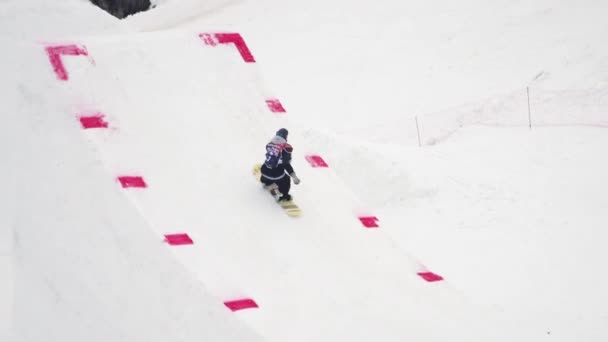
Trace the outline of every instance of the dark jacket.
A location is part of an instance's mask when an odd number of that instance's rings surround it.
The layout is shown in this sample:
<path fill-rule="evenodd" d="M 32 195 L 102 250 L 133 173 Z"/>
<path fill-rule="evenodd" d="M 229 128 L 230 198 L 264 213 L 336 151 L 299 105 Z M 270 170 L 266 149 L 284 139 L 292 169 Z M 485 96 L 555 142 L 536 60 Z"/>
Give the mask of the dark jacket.
<path fill-rule="evenodd" d="M 267 151 L 272 148 L 279 147 L 281 151 L 279 159 L 276 166 L 270 168 L 265 162 L 262 166 L 261 172 L 262 174 L 262 180 L 275 181 L 283 178 L 288 174 L 292 174 L 295 172 L 291 164 L 291 157 L 293 149 L 291 145 L 289 145 L 283 137 L 275 136 L 266 146 Z"/>

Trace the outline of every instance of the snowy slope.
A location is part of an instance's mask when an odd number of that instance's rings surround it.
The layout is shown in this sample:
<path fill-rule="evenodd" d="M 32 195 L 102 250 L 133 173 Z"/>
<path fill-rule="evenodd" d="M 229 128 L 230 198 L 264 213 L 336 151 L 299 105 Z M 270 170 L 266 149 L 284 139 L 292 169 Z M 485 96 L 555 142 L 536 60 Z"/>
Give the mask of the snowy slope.
<path fill-rule="evenodd" d="M 3 170 L 4 191 L 2 202 L 7 211 L 9 245 L 3 248 L 11 310 L 4 313 L 11 324 L 11 340 L 168 340 L 256 340 L 260 335 L 270 340 L 351 339 L 368 340 L 382 334 L 388 341 L 414 337 L 435 341 L 454 336 L 464 339 L 486 339 L 503 331 L 484 309 L 470 304 L 447 286 L 430 286 L 415 274 L 421 269 L 414 259 L 395 249 L 385 236 L 363 229 L 352 212 L 356 202 L 351 193 L 336 188 L 330 174 L 317 173 L 296 161 L 301 176 L 316 185 L 296 196 L 307 213 L 300 222 L 285 218 L 249 174 L 254 157 L 276 127 L 288 123 L 267 110 L 265 90 L 252 64 L 244 63 L 234 47 L 206 47 L 195 33 L 159 33 L 83 38 L 71 42 L 63 38 L 59 44 L 77 43 L 88 56 L 62 56 L 65 74 L 60 74 L 40 43 L 18 43 L 11 46 L 3 89 L 9 96 L 4 121 L 12 123 L 2 136 L 6 166 Z M 253 296 L 261 308 L 242 317 L 247 327 L 222 305 L 224 301 Z M 179 265 L 161 242 L 163 234 L 188 231 L 196 245 L 175 251 Z M 115 177 L 123 175 L 143 175 L 149 187 L 145 189 L 120 189 Z M 100 113 L 109 127 L 82 131 L 78 118 Z M 306 142 L 295 132 L 291 141 L 305 151 Z M 229 159 L 235 150 L 252 158 Z M 323 196 L 331 188 L 335 196 Z M 389 307 L 393 318 L 385 316 Z"/>
<path fill-rule="evenodd" d="M 251 166 L 261 158 L 260 148 L 279 126 L 291 127 L 285 116 L 270 113 L 264 102 L 268 95 L 253 63 L 236 63 L 242 58 L 234 49 L 205 47 L 195 34 L 179 32 L 132 36 L 114 40 L 92 39 L 85 44 L 97 62 L 72 81 L 76 89 L 89 89 L 81 94 L 87 104 L 103 108 L 111 128 L 107 133 L 92 130 L 88 135 L 98 146 L 111 173 L 144 175 L 150 188 L 130 194 L 133 204 L 160 236 L 176 229 L 187 231 L 195 242 L 194 248 L 176 252 L 177 256 L 211 293 L 223 301 L 235 298 L 252 298 L 261 306 L 258 311 L 243 313 L 245 322 L 268 340 L 367 340 L 381 336 L 385 340 L 421 339 L 430 341 L 448 338 L 500 340 L 508 329 L 500 323 L 498 314 L 470 304 L 449 286 L 426 284 L 416 273 L 422 270 L 418 261 L 393 246 L 393 242 L 382 233 L 364 230 L 355 215 L 361 205 L 350 191 L 340 186 L 331 170 L 313 169 L 304 163 L 303 155 L 308 145 L 306 137 L 295 131 L 290 139 L 302 155 L 293 162 L 299 174 L 313 186 L 294 188 L 294 196 L 305 211 L 304 217 L 296 221 L 285 217 L 250 175 Z M 252 158 L 234 158 L 235 154 Z M 87 80 L 80 85 L 78 79 Z"/>
<path fill-rule="evenodd" d="M 123 31 L 106 13 L 84 1 L 45 2 L 35 1 L 9 2 L 1 3 L 3 35 L 3 53 L 0 58 L 3 77 L 0 88 L 4 96 L 5 109 L 1 113 L 4 124 L 0 140 L 3 161 L 0 176 L 2 184 L 0 226 L 0 341 L 131 341 L 135 340 L 164 341 L 226 340 L 231 341 L 262 341 L 258 335 L 235 318 L 217 298 L 211 295 L 196 277 L 175 260 L 160 237 L 151 232 L 149 224 L 118 188 L 94 145 L 83 136 L 76 116 L 87 99 L 78 88 L 57 80 L 42 42 L 57 41 L 63 43 L 69 38 Z M 63 61 L 68 71 L 93 65 L 89 58 L 68 57 Z"/>
<path fill-rule="evenodd" d="M 94 145 L 83 137 L 76 115 L 77 90 L 57 80 L 42 46 L 35 44 L 9 45 L 12 53 L 3 56 L 3 75 L 2 92 L 7 95 L 6 105 L 11 111 L 3 111 L 2 120 L 5 124 L 1 138 L 3 164 L 1 175 L 3 192 L 0 199 L 3 209 L 3 273 L 3 296 L 10 309 L 3 312 L 2 322 L 11 322 L 13 337 L 6 341 L 73 340 L 91 341 L 166 340 L 193 341 L 203 339 L 245 341 L 262 340 L 226 310 L 222 302 L 208 292 L 199 280 L 174 259 L 160 238 L 151 231 L 149 221 L 137 211 L 117 186 Z"/>
<path fill-rule="evenodd" d="M 66 74 L 54 72 L 41 44 L 21 43 L 12 46 L 4 86 L 11 99 L 5 121 L 14 123 L 3 136 L 7 168 L 3 169 L 6 192 L 2 201 L 10 210 L 8 237 L 14 236 L 5 259 L 14 309 L 8 312 L 14 340 L 62 339 L 133 340 L 199 339 L 256 340 L 258 335 L 271 340 L 367 340 L 381 336 L 386 340 L 420 339 L 432 341 L 448 338 L 500 340 L 506 330 L 495 314 L 470 303 L 447 285 L 425 283 L 416 273 L 423 267 L 412 257 L 397 249 L 383 233 L 364 229 L 352 211 L 360 204 L 347 189 L 338 187 L 331 170 L 306 168 L 302 156 L 294 163 L 303 179 L 317 186 L 293 192 L 306 213 L 298 222 L 284 216 L 251 177 L 250 169 L 266 140 L 278 126 L 289 126 L 284 116 L 269 113 L 265 101 L 267 94 L 253 64 L 245 62 L 231 46 L 206 47 L 194 32 L 82 37 L 76 41 L 62 40 L 60 44 L 78 43 L 87 56 L 62 56 Z M 196 244 L 175 251 L 178 265 L 161 242 L 163 234 L 187 231 Z M 242 297 L 253 297 L 261 308 L 242 314 L 244 326 L 221 303 Z M 121 191 L 115 177 L 123 175 L 142 175 L 149 187 Z M 77 118 L 101 113 L 109 127 L 82 131 Z M 305 152 L 306 138 L 294 131 L 291 141 Z M 235 152 L 252 158 L 231 158 Z"/>
<path fill-rule="evenodd" d="M 2 3 L 3 19 L 22 12 L 41 22 L 40 29 L 5 19 L 7 30 L 1 91 L 9 96 L 1 145 L 6 164 L 0 175 L 5 189 L 0 200 L 7 212 L 0 220 L 1 301 L 13 304 L 0 310 L 0 333 L 13 332 L 12 340 L 182 340 L 414 340 L 426 341 L 573 340 L 600 341 L 606 339 L 606 278 L 601 273 L 606 237 L 606 164 L 601 157 L 608 143 L 602 128 L 527 129 L 526 84 L 532 88 L 535 125 L 605 125 L 606 100 L 605 5 L 596 1 L 551 7 L 551 3 L 461 2 L 406 3 L 386 1 L 374 6 L 336 2 L 231 2 L 159 1 L 157 8 L 119 23 L 81 0 L 48 7 L 46 21 L 27 9 L 35 1 Z M 260 160 L 260 146 L 281 126 L 289 127 L 296 152 L 295 166 L 303 182 L 292 191 L 306 214 L 297 221 L 285 218 L 249 175 L 251 164 Z M 58 82 L 38 40 L 85 44 L 91 57 L 65 57 L 70 82 Z M 259 63 L 245 63 L 232 45 L 204 46 L 197 32 L 241 31 Z M 82 130 L 76 116 L 103 112 L 110 129 Z M 261 307 L 232 314 L 222 304 L 223 300 L 253 297 Z M 170 247 L 162 242 L 162 234 L 184 231 L 194 239 L 194 246 Z M 147 189 L 119 189 L 117 175 L 143 175 Z M 320 152 L 330 164 L 330 169 L 311 169 L 302 156 Z M 269 113 L 264 100 L 277 95 L 287 107 L 288 115 Z M 380 229 L 365 230 L 355 216 L 362 213 L 380 216 Z M 415 274 L 427 267 L 446 277 L 445 282 L 427 283 Z M 419 115 L 425 148 L 418 150 L 413 115 Z M 471 124 L 499 126 L 460 129 Z M 114 34 L 138 29 L 149 33 Z"/>
<path fill-rule="evenodd" d="M 371 4 L 335 1 L 279 2 L 270 0 L 240 3 L 217 13 L 170 25 L 191 28 L 209 24 L 247 32 L 268 83 L 272 84 L 298 126 L 316 147 L 322 148 L 340 179 L 391 225 L 386 231 L 406 250 L 412 251 L 433 268 L 452 273 L 450 281 L 469 296 L 506 312 L 511 319 L 533 329 L 535 338 L 569 341 L 576 336 L 593 342 L 607 339 L 603 265 L 608 219 L 604 213 L 606 189 L 605 134 L 607 103 L 608 52 L 605 43 L 608 9 L 605 1 L 519 2 L 503 1 L 417 2 L 382 1 Z M 447 146 L 419 150 L 414 116 L 419 122 L 422 144 Z M 133 23 L 144 30 L 154 29 L 144 13 Z M 460 132 L 460 128 L 474 125 L 482 127 Z M 531 116 L 525 88 L 529 87 Z"/>
<path fill-rule="evenodd" d="M 379 212 L 390 226 L 390 232 L 400 246 L 414 253 L 433 269 L 441 273 L 457 288 L 468 294 L 475 302 L 499 308 L 515 321 L 536 331 L 536 341 L 543 335 L 549 340 L 570 341 L 604 341 L 608 335 L 606 328 L 606 311 L 608 278 L 604 274 L 608 236 L 605 229 L 608 219 L 607 183 L 604 176 L 608 171 L 608 165 L 603 157 L 608 141 L 605 129 L 552 127 L 533 130 L 471 127 L 461 130 L 446 143 L 429 150 L 413 155 L 402 169 L 407 170 L 410 182 L 408 194 L 399 199 L 396 191 L 391 193 L 392 201 Z"/>

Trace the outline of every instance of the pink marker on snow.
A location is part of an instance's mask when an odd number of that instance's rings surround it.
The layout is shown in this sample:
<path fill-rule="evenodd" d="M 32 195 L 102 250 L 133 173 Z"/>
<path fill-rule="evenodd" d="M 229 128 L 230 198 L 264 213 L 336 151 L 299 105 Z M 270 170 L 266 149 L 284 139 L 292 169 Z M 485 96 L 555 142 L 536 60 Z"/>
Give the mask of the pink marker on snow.
<path fill-rule="evenodd" d="M 255 60 L 247 45 L 242 37 L 239 33 L 202 33 L 198 35 L 202 41 L 207 45 L 212 46 L 216 46 L 219 44 L 234 44 L 242 58 L 246 63 L 255 63 Z"/>
<path fill-rule="evenodd" d="M 424 272 L 418 272 L 417 275 L 421 277 L 423 279 L 428 282 L 433 282 L 442 281 L 443 279 L 443 277 L 432 272 L 426 271 Z"/>
<path fill-rule="evenodd" d="M 119 176 L 118 179 L 123 188 L 145 188 L 148 186 L 147 185 L 143 178 L 139 176 Z"/>
<path fill-rule="evenodd" d="M 378 218 L 374 216 L 360 216 L 359 219 L 365 228 L 375 228 L 379 227 L 378 222 L 377 224 Z"/>
<path fill-rule="evenodd" d="M 193 244 L 193 240 L 185 233 L 179 233 L 175 234 L 166 234 L 165 237 L 165 241 L 170 245 L 175 245 L 173 246 L 182 245 L 189 245 Z"/>
<path fill-rule="evenodd" d="M 286 111 L 281 103 L 278 99 L 274 98 L 272 99 L 268 99 L 267 98 L 266 103 L 271 112 L 276 113 L 286 113 Z"/>
<path fill-rule="evenodd" d="M 108 127 L 108 123 L 104 120 L 104 115 L 100 113 L 92 115 L 82 116 L 79 119 L 81 124 L 84 129 L 101 128 L 106 128 Z"/>
<path fill-rule="evenodd" d="M 244 298 L 246 299 L 241 299 L 229 301 L 224 302 L 224 305 L 230 309 L 232 311 L 237 311 L 245 309 L 254 308 L 258 308 L 258 307 L 257 303 L 253 300 L 249 298 Z"/>
<path fill-rule="evenodd" d="M 308 155 L 304 157 L 309 163 L 311 166 L 316 168 L 319 167 L 327 168 L 329 166 L 328 165 L 324 160 L 323 158 L 317 155 Z"/>
<path fill-rule="evenodd" d="M 64 81 L 68 80 L 68 74 L 61 57 L 64 55 L 77 56 L 81 55 L 88 56 L 88 52 L 84 46 L 80 46 L 71 44 L 71 45 L 49 46 L 45 48 L 50 62 L 56 75 L 58 79 Z"/>

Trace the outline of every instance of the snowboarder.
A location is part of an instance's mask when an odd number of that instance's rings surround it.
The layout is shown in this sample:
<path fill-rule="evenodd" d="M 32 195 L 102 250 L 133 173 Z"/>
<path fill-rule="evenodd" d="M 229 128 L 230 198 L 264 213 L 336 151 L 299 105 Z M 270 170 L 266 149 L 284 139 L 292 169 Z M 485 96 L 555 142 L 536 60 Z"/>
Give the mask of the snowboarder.
<path fill-rule="evenodd" d="M 291 196 L 289 193 L 292 179 L 296 185 L 300 183 L 300 179 L 297 176 L 291 164 L 291 156 L 293 149 L 291 145 L 287 143 L 288 129 L 282 128 L 277 131 L 275 135 L 266 146 L 266 158 L 261 168 L 261 175 L 260 180 L 266 189 L 270 190 L 278 201 L 291 201 Z"/>

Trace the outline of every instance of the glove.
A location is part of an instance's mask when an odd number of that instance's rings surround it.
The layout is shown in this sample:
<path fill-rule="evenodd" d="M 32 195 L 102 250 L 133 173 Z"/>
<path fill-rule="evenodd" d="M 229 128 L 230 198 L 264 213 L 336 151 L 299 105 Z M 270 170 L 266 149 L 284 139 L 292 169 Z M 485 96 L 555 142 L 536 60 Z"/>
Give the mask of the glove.
<path fill-rule="evenodd" d="M 290 175 L 293 181 L 296 185 L 300 183 L 300 180 L 295 173 L 294 173 L 290 174 Z"/>

